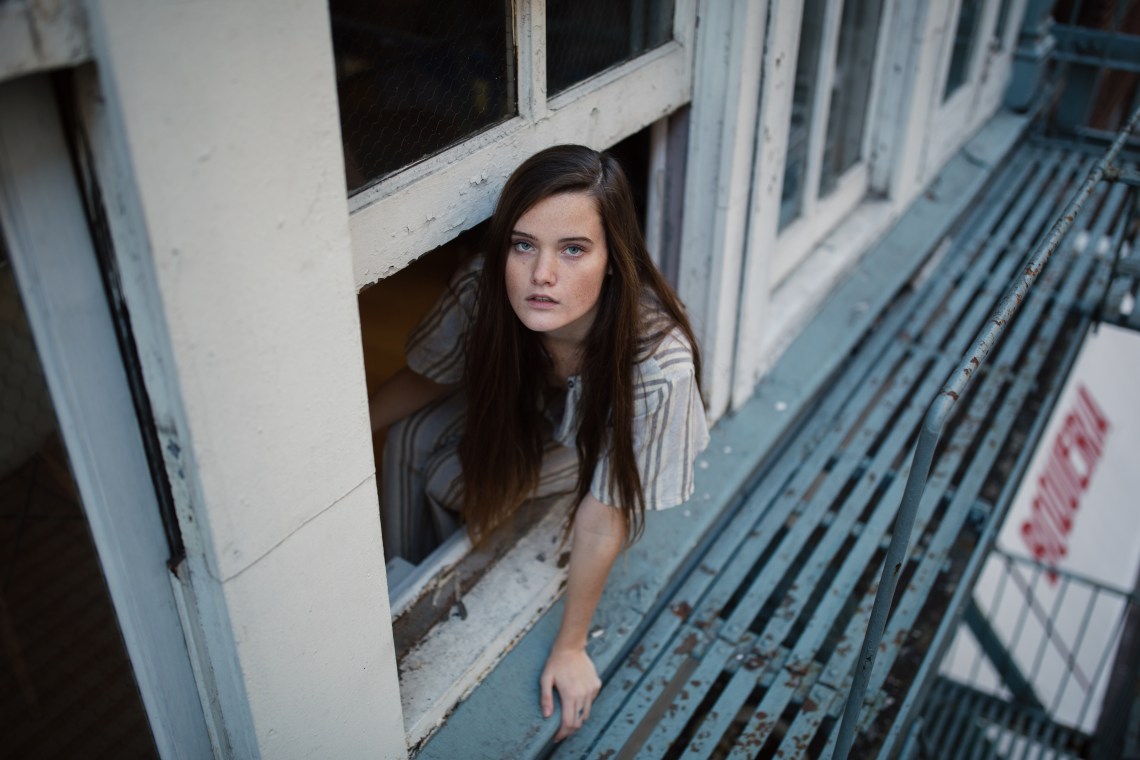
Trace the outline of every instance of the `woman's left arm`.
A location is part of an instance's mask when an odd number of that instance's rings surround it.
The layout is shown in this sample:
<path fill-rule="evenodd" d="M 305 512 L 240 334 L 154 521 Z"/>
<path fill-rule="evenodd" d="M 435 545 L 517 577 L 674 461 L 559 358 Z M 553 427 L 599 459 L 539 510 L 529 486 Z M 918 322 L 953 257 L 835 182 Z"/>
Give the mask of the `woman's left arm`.
<path fill-rule="evenodd" d="M 601 683 L 593 663 L 586 652 L 590 623 L 613 564 L 624 543 L 625 527 L 619 510 L 601 503 L 591 495 L 587 495 L 580 504 L 575 517 L 568 579 L 562 623 L 541 676 L 541 708 L 544 719 L 550 717 L 554 709 L 553 691 L 557 689 L 562 706 L 562 723 L 554 741 L 559 741 L 576 731 L 589 716 L 591 704 L 601 688 Z"/>

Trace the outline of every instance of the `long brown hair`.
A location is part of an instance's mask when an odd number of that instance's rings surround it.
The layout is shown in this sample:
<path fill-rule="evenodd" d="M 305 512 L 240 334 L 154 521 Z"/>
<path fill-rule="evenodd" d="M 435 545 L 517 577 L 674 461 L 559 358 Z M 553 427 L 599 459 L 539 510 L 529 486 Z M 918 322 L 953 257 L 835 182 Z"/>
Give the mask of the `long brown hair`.
<path fill-rule="evenodd" d="M 534 491 L 538 483 L 544 446 L 541 394 L 547 383 L 549 362 L 537 335 L 522 325 L 509 304 L 505 282 L 506 259 L 514 226 L 521 216 L 544 198 L 567 192 L 584 192 L 595 199 L 605 234 L 611 274 L 604 278 L 595 319 L 583 346 L 580 373 L 583 386 L 576 446 L 579 464 L 575 503 L 566 528 L 571 527 L 579 504 L 588 493 L 598 459 L 608 455 L 616 487 L 606 498 L 621 509 L 628 544 L 634 543 L 644 528 L 645 498 L 633 447 L 635 368 L 673 328 L 678 328 L 690 345 L 699 383 L 701 357 L 683 306 L 650 259 L 638 222 L 630 186 L 620 165 L 612 156 L 578 145 L 560 145 L 543 150 L 522 163 L 509 178 L 499 198 L 485 241 L 485 261 L 478 289 L 476 315 L 468 335 L 464 384 L 467 395 L 467 419 L 459 451 L 463 474 L 463 510 L 473 540 L 482 540 Z"/>

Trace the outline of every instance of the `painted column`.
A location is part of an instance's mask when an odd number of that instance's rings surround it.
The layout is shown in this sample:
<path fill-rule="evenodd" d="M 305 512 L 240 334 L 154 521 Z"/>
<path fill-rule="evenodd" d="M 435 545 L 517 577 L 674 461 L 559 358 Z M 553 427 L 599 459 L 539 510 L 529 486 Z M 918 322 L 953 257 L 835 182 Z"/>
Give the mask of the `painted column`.
<path fill-rule="evenodd" d="M 1025 10 L 1014 56 L 1011 78 L 1005 94 L 1005 105 L 1015 110 L 1023 112 L 1029 109 L 1040 91 L 1056 40 L 1050 35 L 1052 0 L 1029 0 Z"/>
<path fill-rule="evenodd" d="M 88 7 L 95 70 L 81 105 L 103 187 L 114 244 L 187 549 L 186 622 L 218 754 L 237 757 L 402 757 L 406 755 L 387 594 L 367 408 L 327 5 L 319 0 L 153 3 L 93 0 Z"/>

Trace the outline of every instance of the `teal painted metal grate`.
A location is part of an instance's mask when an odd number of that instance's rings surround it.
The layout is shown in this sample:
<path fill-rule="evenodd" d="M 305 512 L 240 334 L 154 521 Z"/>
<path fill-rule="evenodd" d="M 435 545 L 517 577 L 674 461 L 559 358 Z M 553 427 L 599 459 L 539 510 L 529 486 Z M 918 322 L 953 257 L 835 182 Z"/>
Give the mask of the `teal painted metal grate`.
<path fill-rule="evenodd" d="M 894 516 L 910 466 L 908 461 L 927 405 L 1022 266 L 1027 252 L 1040 240 L 1091 166 L 1091 159 L 1060 149 L 1025 145 L 998 174 L 954 234 L 947 255 L 925 280 L 904 291 L 850 360 L 797 437 L 778 458 L 606 682 L 585 728 L 547 753 L 552 757 L 722 757 L 827 756 L 830 751 L 871 607 Z M 856 757 L 872 756 L 894 743 L 910 709 L 934 680 L 924 670 L 959 584 L 967 580 L 973 556 L 999 515 L 1008 481 L 1017 479 L 1042 399 L 1057 391 L 1107 281 L 1110 265 L 1088 241 L 1114 234 L 1125 215 L 1122 187 L 1097 189 L 1075 233 L 1066 239 L 953 419 L 934 460 L 930 482 L 917 512 L 914 549 L 905 564 L 864 708 Z"/>

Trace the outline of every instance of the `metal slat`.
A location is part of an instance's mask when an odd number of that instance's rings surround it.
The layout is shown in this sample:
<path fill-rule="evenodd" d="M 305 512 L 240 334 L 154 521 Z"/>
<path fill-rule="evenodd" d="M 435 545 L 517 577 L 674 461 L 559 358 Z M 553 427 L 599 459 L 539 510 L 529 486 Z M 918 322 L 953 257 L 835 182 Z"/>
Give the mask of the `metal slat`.
<path fill-rule="evenodd" d="M 668 713 L 657 725 L 650 736 L 638 750 L 638 758 L 657 758 L 664 754 L 688 723 L 711 685 L 736 654 L 737 648 L 722 639 L 717 639 L 702 659 L 701 663 L 687 679 L 687 685 L 682 691 L 681 695 L 671 703 Z"/>
<path fill-rule="evenodd" d="M 620 752 L 642 724 L 647 715 L 674 686 L 679 675 L 683 676 L 683 669 L 711 647 L 719 644 L 714 630 L 705 631 L 686 624 L 680 627 L 661 650 L 661 655 L 635 689 L 631 691 L 621 708 L 590 750 L 591 755 L 607 756 Z"/>

